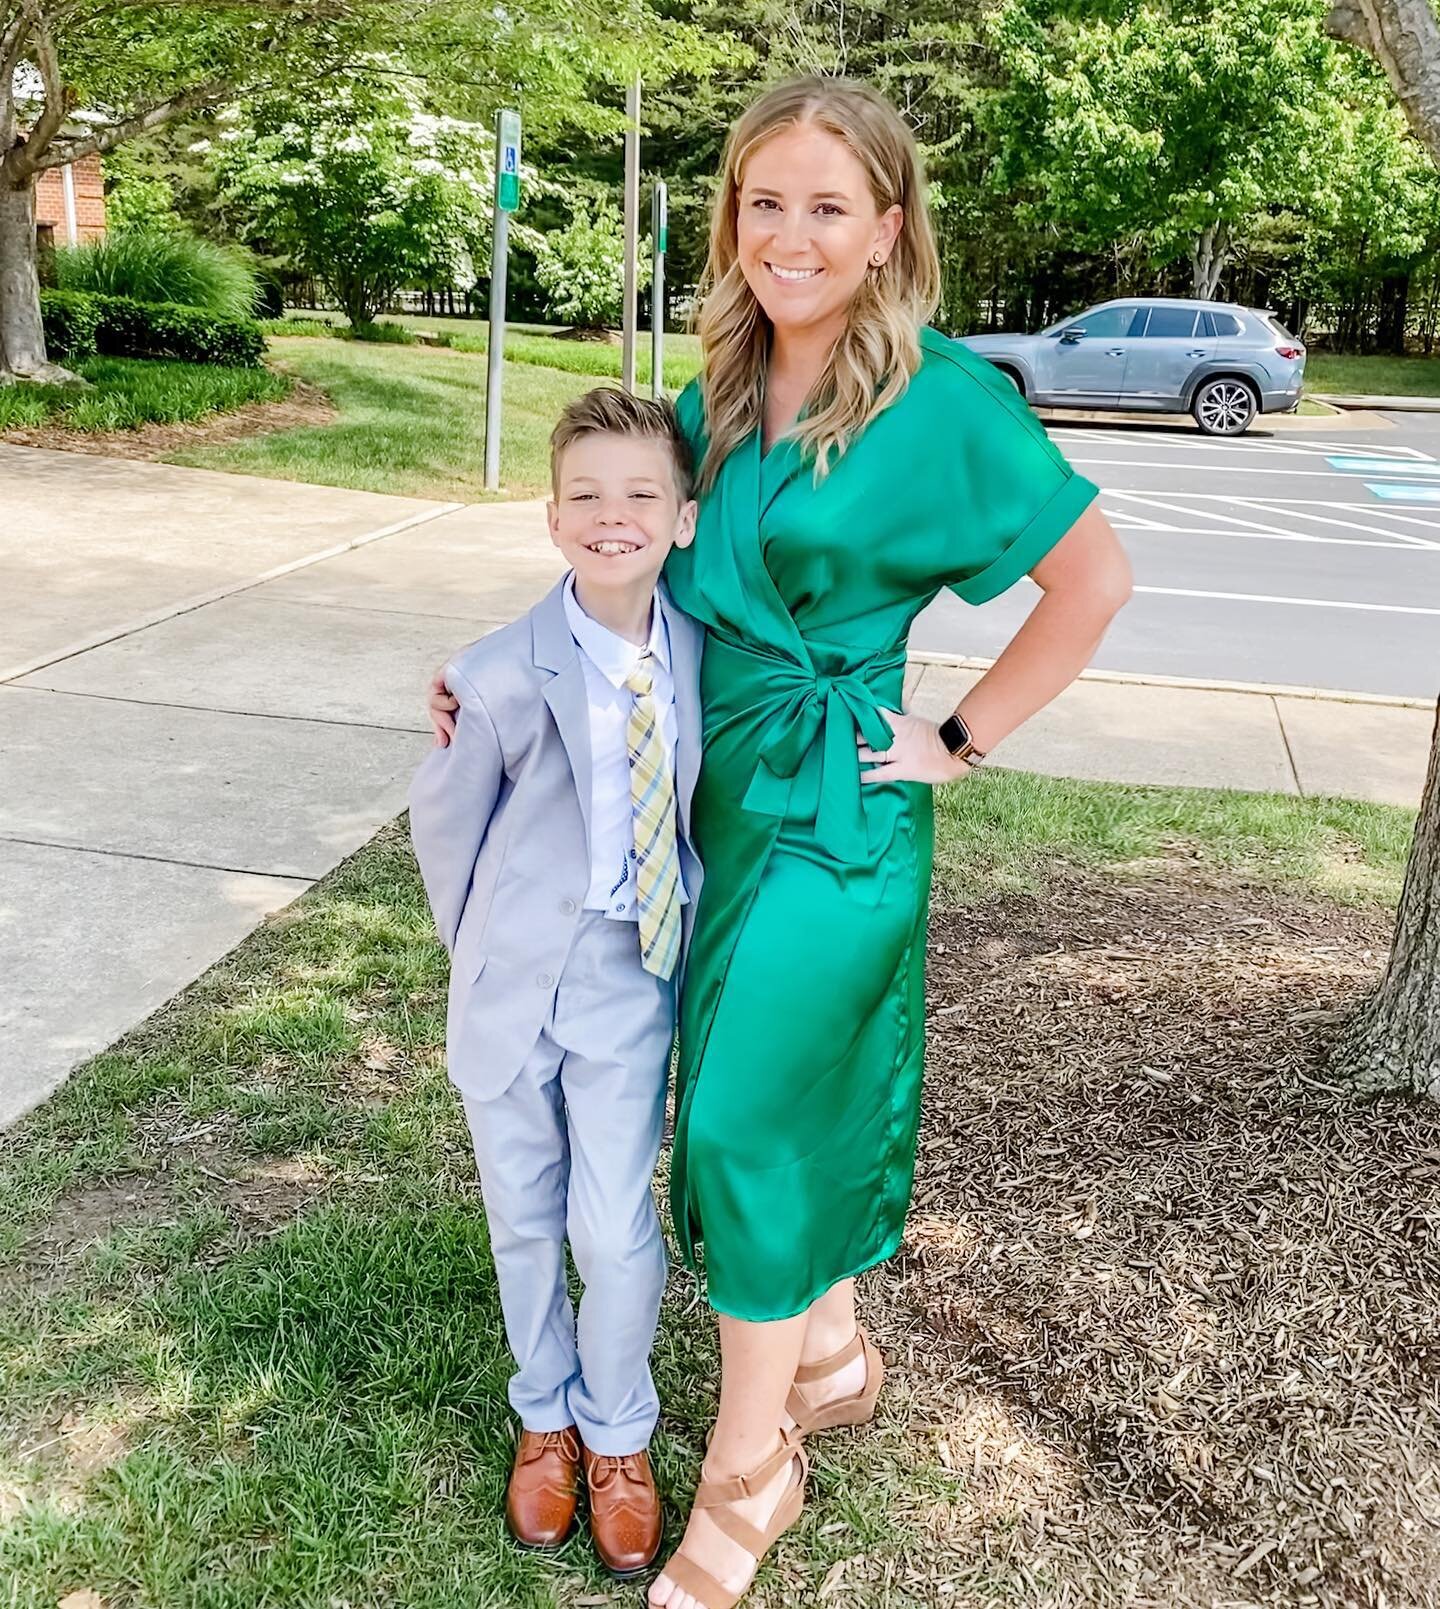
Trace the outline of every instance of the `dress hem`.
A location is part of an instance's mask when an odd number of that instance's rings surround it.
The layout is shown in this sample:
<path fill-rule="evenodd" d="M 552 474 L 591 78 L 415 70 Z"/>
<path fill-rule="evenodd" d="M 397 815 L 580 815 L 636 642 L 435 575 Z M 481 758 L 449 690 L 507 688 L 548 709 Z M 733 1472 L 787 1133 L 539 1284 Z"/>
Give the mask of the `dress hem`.
<path fill-rule="evenodd" d="M 818 1288 L 791 1311 L 761 1315 L 737 1312 L 719 1305 L 706 1291 L 706 1302 L 717 1313 L 743 1322 L 760 1323 L 780 1322 L 802 1315 L 816 1301 L 837 1284 L 856 1277 L 892 1257 L 899 1248 L 903 1238 L 903 1224 L 901 1229 L 887 1239 L 882 1249 L 848 1271 L 837 1276 Z"/>

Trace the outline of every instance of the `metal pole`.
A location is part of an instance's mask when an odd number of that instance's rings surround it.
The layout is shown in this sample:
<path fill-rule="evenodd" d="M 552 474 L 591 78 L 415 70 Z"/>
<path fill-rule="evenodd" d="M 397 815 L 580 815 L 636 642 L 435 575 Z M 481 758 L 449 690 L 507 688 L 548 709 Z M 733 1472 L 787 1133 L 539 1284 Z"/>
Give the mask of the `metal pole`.
<path fill-rule="evenodd" d="M 500 485 L 501 401 L 505 339 L 505 309 L 508 245 L 508 211 L 500 206 L 498 185 L 501 147 L 500 120 L 497 115 L 496 163 L 497 187 L 493 211 L 492 254 L 487 365 L 486 419 L 484 485 L 486 490 L 498 490 Z"/>
<path fill-rule="evenodd" d="M 652 397 L 658 400 L 664 396 L 663 359 L 665 306 L 665 278 L 664 263 L 667 228 L 667 186 L 662 182 L 656 182 L 652 201 L 652 241 L 653 245 L 651 307 L 652 345 Z"/>
<path fill-rule="evenodd" d="M 641 81 L 638 73 L 627 93 L 627 128 L 625 141 L 624 214 L 624 242 L 622 386 L 629 393 L 635 392 L 635 376 L 639 202 L 639 140 Z"/>

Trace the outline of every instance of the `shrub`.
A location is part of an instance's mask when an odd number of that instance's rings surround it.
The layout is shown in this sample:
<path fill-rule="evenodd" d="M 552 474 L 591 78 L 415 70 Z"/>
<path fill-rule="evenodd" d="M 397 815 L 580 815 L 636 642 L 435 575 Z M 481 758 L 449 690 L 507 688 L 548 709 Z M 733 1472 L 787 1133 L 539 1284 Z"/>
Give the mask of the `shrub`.
<path fill-rule="evenodd" d="M 74 361 L 97 353 L 117 357 L 157 358 L 236 367 L 259 367 L 264 353 L 264 337 L 260 325 L 252 320 L 215 317 L 188 307 L 76 292 L 49 291 L 41 293 L 41 308 L 47 346 L 52 356 Z"/>
<path fill-rule="evenodd" d="M 349 330 L 336 331 L 342 336 L 360 341 L 405 345 L 416 344 L 416 336 L 403 326 L 390 321 L 380 321 L 356 324 Z"/>
<path fill-rule="evenodd" d="M 98 299 L 85 293 L 59 290 L 42 290 L 40 297 L 42 321 L 48 354 L 53 359 L 73 362 L 95 355 L 97 348 L 97 332 L 100 316 Z"/>
<path fill-rule="evenodd" d="M 119 231 L 80 246 L 58 248 L 54 257 L 58 288 L 127 297 L 143 302 L 176 304 L 232 319 L 252 316 L 260 300 L 260 279 L 249 253 L 212 243 L 179 228 L 139 228 Z"/>
<path fill-rule="evenodd" d="M 96 344 L 100 354 L 119 357 L 164 358 L 190 362 L 245 367 L 259 367 L 264 353 L 264 335 L 254 320 L 213 316 L 188 307 L 106 296 L 98 298 L 100 313 Z"/>
<path fill-rule="evenodd" d="M 335 337 L 340 333 L 330 319 L 283 316 L 261 320 L 261 328 L 266 335 L 303 337 Z"/>

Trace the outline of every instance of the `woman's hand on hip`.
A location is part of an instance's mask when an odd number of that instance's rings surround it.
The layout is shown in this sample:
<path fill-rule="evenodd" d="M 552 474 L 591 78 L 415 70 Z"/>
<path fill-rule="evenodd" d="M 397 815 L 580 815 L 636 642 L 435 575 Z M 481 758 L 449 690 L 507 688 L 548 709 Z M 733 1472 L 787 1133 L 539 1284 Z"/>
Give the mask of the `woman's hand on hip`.
<path fill-rule="evenodd" d="M 861 776 L 864 783 L 906 781 L 936 785 L 957 780 L 973 769 L 966 762 L 954 759 L 941 740 L 937 723 L 901 712 L 882 709 L 881 714 L 894 732 L 894 740 L 888 751 L 878 752 L 869 747 L 862 736 L 857 736 L 858 756 L 862 767 Z"/>
<path fill-rule="evenodd" d="M 447 746 L 454 735 L 456 726 L 454 714 L 459 708 L 459 701 L 451 695 L 445 679 L 445 669 L 443 665 L 434 674 L 427 690 L 427 714 L 435 733 L 434 744 L 438 747 Z"/>

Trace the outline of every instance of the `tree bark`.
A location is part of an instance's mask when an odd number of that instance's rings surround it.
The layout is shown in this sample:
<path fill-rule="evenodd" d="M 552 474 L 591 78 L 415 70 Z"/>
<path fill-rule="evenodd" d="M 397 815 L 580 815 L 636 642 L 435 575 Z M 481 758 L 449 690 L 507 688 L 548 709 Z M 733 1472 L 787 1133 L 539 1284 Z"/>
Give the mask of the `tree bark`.
<path fill-rule="evenodd" d="M 38 275 L 36 263 L 35 193 L 33 174 L 17 183 L 9 180 L 0 166 L 0 376 L 46 384 L 85 385 L 80 376 L 48 360 L 40 312 Z"/>
<path fill-rule="evenodd" d="M 1228 261 L 1230 242 L 1229 229 L 1223 222 L 1208 224 L 1196 237 L 1191 246 L 1192 293 L 1197 299 L 1210 300 L 1214 298 L 1221 275 Z"/>
<path fill-rule="evenodd" d="M 1364 49 L 1381 65 L 1414 133 L 1426 146 L 1435 162 L 1440 166 L 1440 26 L 1428 0 L 1334 0 L 1325 22 L 1327 31 L 1336 38 Z"/>
<path fill-rule="evenodd" d="M 1440 713 L 1438 709 L 1427 780 L 1401 898 L 1394 942 L 1384 978 L 1375 995 L 1358 1016 L 1336 1051 L 1336 1065 L 1364 1089 L 1420 1092 L 1440 1101 Z M 1440 168 L 1440 26 L 1429 0 L 1333 0 L 1325 25 L 1333 36 L 1365 50 L 1381 65 L 1412 129 Z"/>
<path fill-rule="evenodd" d="M 1333 1059 L 1334 1070 L 1361 1091 L 1408 1091 L 1440 1101 L 1440 709 L 1439 705 L 1426 785 L 1398 911 L 1395 934 L 1387 969 L 1378 990 L 1357 1015 L 1337 1047 Z"/>

